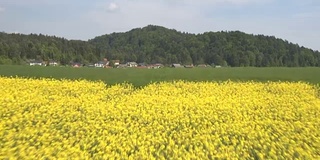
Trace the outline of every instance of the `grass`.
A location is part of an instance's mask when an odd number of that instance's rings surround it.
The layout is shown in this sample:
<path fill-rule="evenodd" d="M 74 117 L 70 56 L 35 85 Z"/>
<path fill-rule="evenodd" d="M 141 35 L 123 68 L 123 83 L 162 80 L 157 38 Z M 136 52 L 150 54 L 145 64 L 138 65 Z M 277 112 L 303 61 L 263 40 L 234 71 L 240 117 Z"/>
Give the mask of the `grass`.
<path fill-rule="evenodd" d="M 126 82 L 132 83 L 133 85 L 138 87 L 153 82 L 178 80 L 197 81 L 222 81 L 226 80 L 243 81 L 263 81 L 261 82 L 270 81 L 303 81 L 315 84 L 320 83 L 320 68 L 313 67 L 303 68 L 287 68 L 283 67 L 279 68 L 274 67 L 266 68 L 243 67 L 235 68 L 181 68 L 177 69 L 173 68 L 151 69 L 139 69 L 135 68 L 119 69 L 88 68 L 55 67 L 28 66 L 0 65 L 0 76 L 10 76 L 29 77 L 38 78 L 43 77 L 61 79 L 84 79 L 96 81 L 96 80 L 100 80 L 110 85 Z"/>

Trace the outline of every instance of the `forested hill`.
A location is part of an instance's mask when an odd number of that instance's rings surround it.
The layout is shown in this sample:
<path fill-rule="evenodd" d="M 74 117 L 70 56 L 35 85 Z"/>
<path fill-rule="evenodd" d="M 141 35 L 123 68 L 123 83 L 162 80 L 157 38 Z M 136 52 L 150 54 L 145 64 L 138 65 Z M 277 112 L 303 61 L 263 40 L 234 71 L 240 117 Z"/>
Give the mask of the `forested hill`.
<path fill-rule="evenodd" d="M 21 64 L 29 59 L 40 59 L 44 60 L 51 59 L 59 61 L 63 64 L 67 64 L 71 62 L 94 63 L 104 58 L 113 59 L 118 59 L 123 63 L 128 61 L 132 61 L 150 63 L 158 63 L 169 64 L 173 63 L 192 64 L 210 64 L 234 66 L 256 66 L 260 67 L 269 66 L 320 66 L 320 53 L 274 37 L 261 35 L 251 35 L 239 31 L 225 32 L 208 32 L 201 34 L 190 34 L 158 26 L 149 25 L 143 28 L 137 28 L 124 33 L 113 33 L 97 37 L 88 41 L 70 41 L 62 38 L 40 35 L 28 35 L 0 33 L 0 63 L 7 63 Z"/>

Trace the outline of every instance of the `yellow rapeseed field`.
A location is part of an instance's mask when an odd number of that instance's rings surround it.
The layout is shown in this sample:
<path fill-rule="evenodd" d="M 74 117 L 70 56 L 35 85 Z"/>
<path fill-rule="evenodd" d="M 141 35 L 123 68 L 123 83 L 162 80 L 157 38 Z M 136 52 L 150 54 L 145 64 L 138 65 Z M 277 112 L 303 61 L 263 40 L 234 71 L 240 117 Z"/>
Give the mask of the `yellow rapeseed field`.
<path fill-rule="evenodd" d="M 107 86 L 102 82 L 43 79 L 11 78 L 0 77 L 0 159 L 216 159 L 320 159 L 320 98 L 319 87 L 301 82 L 269 82 L 265 83 L 255 82 L 186 82 L 182 81 L 154 83 L 138 89 L 129 84 L 122 84 L 111 86 Z"/>

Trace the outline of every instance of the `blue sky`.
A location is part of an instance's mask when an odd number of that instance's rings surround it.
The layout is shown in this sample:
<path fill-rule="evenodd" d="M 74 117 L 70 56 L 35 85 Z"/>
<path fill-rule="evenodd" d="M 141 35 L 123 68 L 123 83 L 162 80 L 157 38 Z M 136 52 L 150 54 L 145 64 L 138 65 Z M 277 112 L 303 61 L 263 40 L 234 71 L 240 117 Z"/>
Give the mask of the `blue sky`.
<path fill-rule="evenodd" d="M 74 39 L 88 40 L 100 35 L 115 32 L 125 32 L 137 27 L 143 27 L 149 24 L 158 25 L 182 31 L 193 33 L 202 33 L 208 31 L 225 31 L 238 30 L 252 34 L 261 34 L 275 36 L 312 49 L 320 51 L 320 0 L 156 0 L 82 0 L 0 0 L 0 31 L 11 33 L 39 33 Z"/>

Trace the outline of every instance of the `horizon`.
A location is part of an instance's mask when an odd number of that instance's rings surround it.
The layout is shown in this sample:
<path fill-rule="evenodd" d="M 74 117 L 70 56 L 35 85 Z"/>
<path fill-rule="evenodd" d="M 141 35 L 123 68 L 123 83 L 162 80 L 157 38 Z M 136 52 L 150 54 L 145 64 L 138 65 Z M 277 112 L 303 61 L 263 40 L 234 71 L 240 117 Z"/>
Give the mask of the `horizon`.
<path fill-rule="evenodd" d="M 0 30 L 6 33 L 35 34 L 39 34 L 64 38 L 70 40 L 78 40 L 87 41 L 101 35 L 127 32 L 136 28 L 142 28 L 149 25 L 154 25 L 176 30 L 180 32 L 185 32 L 195 34 L 202 34 L 206 32 L 235 31 L 240 31 L 247 34 L 271 36 L 320 52 L 320 31 L 316 29 L 320 27 L 320 23 L 316 20 L 320 18 L 320 1 L 312 0 L 307 0 L 303 1 L 297 0 L 219 0 L 213 1 L 205 0 L 193 1 L 189 0 L 173 1 L 165 0 L 157 1 L 137 0 L 133 1 L 127 0 L 95 0 L 91 1 L 59 0 L 54 1 L 46 0 L 4 0 L 0 5 Z"/>

